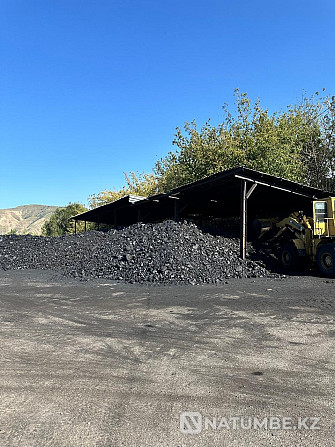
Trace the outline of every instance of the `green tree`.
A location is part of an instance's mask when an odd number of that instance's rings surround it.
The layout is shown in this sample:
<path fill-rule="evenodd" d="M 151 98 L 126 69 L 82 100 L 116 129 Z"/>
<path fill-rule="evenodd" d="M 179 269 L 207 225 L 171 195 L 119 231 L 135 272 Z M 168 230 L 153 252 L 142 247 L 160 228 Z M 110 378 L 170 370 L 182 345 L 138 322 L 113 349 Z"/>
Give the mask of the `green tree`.
<path fill-rule="evenodd" d="M 305 170 L 305 183 L 321 188 L 333 190 L 334 177 L 335 149 L 335 97 L 320 97 L 319 91 L 311 98 L 304 98 L 300 109 L 304 119 L 303 126 L 309 131 L 305 131 L 305 137 L 301 154 Z"/>
<path fill-rule="evenodd" d="M 14 235 L 18 234 L 17 229 L 12 229 L 6 234 L 9 235 Z"/>
<path fill-rule="evenodd" d="M 158 192 L 158 188 L 157 179 L 154 174 L 147 174 L 143 173 L 137 174 L 134 171 L 129 174 L 124 173 L 126 182 L 126 185 L 119 190 L 104 190 L 99 193 L 91 195 L 88 199 L 90 207 L 93 208 L 112 202 L 130 194 L 135 195 L 146 197 L 154 194 Z"/>
<path fill-rule="evenodd" d="M 65 207 L 61 208 L 57 208 L 50 218 L 44 222 L 42 229 L 42 235 L 47 236 L 61 236 L 61 235 L 74 233 L 74 222 L 69 220 L 71 216 L 87 211 L 86 207 L 79 203 L 70 203 Z M 84 231 L 84 222 L 77 222 L 77 232 Z"/>
<path fill-rule="evenodd" d="M 286 111 L 281 111 L 270 114 L 267 109 L 262 108 L 259 100 L 252 104 L 246 93 L 235 90 L 235 110 L 233 114 L 229 112 L 228 105 L 224 106 L 225 116 L 223 122 L 213 127 L 209 119 L 199 130 L 195 121 L 185 123 L 184 128 L 178 128 L 173 143 L 178 148 L 156 163 L 155 170 L 159 190 L 167 191 L 172 188 L 203 178 L 213 173 L 241 165 L 281 177 L 318 187 L 325 187 L 334 176 L 335 98 L 321 97 L 317 94 L 309 98 L 304 98 L 300 104 L 288 107 Z"/>
<path fill-rule="evenodd" d="M 235 108 L 231 111 L 227 104 L 223 105 L 224 118 L 222 122 L 215 126 L 209 120 L 199 128 L 195 120 L 185 123 L 183 127 L 177 127 L 173 145 L 177 148 L 155 163 L 154 173 L 148 174 L 143 173 L 138 175 L 133 172 L 125 174 L 126 182 L 120 190 L 106 190 L 89 197 L 90 207 L 95 207 L 111 202 L 129 194 L 146 196 L 161 192 L 166 192 L 174 188 L 203 178 L 214 173 L 242 165 L 246 167 L 309 185 L 335 191 L 335 97 L 331 97 L 317 92 L 310 98 L 303 96 L 300 103 L 289 106 L 285 109 L 272 113 L 262 107 L 259 100 L 252 102 L 247 94 L 235 89 Z"/>

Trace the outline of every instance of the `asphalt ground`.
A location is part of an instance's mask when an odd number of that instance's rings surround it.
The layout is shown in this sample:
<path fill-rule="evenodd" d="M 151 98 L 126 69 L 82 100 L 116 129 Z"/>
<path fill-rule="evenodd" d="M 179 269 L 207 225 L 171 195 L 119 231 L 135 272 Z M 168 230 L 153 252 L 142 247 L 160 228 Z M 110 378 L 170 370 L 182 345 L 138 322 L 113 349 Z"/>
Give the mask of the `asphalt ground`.
<path fill-rule="evenodd" d="M 47 447 L 167 446 L 171 447 L 216 446 L 333 446 L 335 434 L 334 363 L 334 316 L 335 304 L 334 281 L 321 278 L 299 277 L 280 279 L 237 279 L 220 286 L 140 286 L 103 280 L 83 281 L 65 279 L 56 273 L 41 271 L 0 271 L 0 342 L 1 352 L 0 387 L 0 446 Z"/>

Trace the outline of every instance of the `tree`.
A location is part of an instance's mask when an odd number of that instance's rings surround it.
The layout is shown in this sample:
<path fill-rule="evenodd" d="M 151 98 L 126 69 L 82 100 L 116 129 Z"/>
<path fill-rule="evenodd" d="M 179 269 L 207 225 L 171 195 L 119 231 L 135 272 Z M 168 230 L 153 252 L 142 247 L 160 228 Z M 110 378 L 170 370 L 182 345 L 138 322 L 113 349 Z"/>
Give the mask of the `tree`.
<path fill-rule="evenodd" d="M 17 235 L 18 234 L 17 229 L 12 229 L 6 234 L 9 235 Z"/>
<path fill-rule="evenodd" d="M 184 128 L 178 128 L 173 143 L 178 148 L 156 163 L 155 172 L 159 189 L 165 191 L 205 177 L 219 171 L 242 165 L 257 170 L 317 187 L 325 187 L 334 176 L 335 98 L 321 97 L 317 94 L 309 98 L 303 98 L 301 104 L 290 106 L 286 110 L 270 114 L 268 110 L 261 107 L 259 99 L 253 105 L 247 94 L 235 90 L 236 109 L 232 115 L 227 106 L 224 106 L 225 118 L 218 126 L 212 126 L 209 119 L 199 130 L 195 121 L 185 123 Z"/>
<path fill-rule="evenodd" d="M 91 208 L 95 208 L 102 205 L 112 202 L 130 194 L 146 197 L 152 195 L 156 194 L 158 192 L 157 177 L 153 174 L 147 174 L 143 173 L 137 174 L 134 171 L 129 174 L 124 173 L 126 181 L 126 185 L 119 190 L 106 190 L 99 192 L 101 193 L 91 195 L 88 200 Z"/>
<path fill-rule="evenodd" d="M 173 145 L 177 148 L 155 163 L 154 173 L 137 175 L 133 172 L 126 176 L 126 185 L 119 190 L 106 190 L 90 196 L 89 201 L 92 208 L 118 199 L 129 194 L 145 196 L 168 191 L 179 186 L 195 181 L 220 171 L 239 166 L 243 166 L 315 187 L 331 190 L 335 190 L 335 98 L 317 92 L 310 98 L 303 96 L 300 103 L 289 106 L 285 109 L 272 113 L 262 107 L 259 99 L 253 103 L 247 94 L 235 89 L 235 109 L 231 112 L 227 104 L 223 105 L 224 117 L 222 122 L 215 126 L 209 120 L 199 128 L 195 120 L 185 123 L 183 127 L 177 127 Z"/>
<path fill-rule="evenodd" d="M 320 97 L 318 92 L 310 99 L 304 98 L 300 109 L 304 119 L 304 127 L 310 130 L 306 134 L 302 152 L 302 158 L 305 168 L 305 183 L 317 187 L 330 190 L 334 190 L 334 179 L 335 173 L 334 169 L 335 157 L 335 97 Z"/>
<path fill-rule="evenodd" d="M 87 211 L 86 207 L 79 203 L 70 203 L 65 207 L 61 208 L 57 208 L 50 218 L 44 222 L 42 229 L 42 235 L 47 236 L 61 236 L 61 235 L 74 233 L 74 222 L 69 220 L 71 216 Z M 84 231 L 84 224 L 81 222 L 77 222 L 77 231 Z"/>

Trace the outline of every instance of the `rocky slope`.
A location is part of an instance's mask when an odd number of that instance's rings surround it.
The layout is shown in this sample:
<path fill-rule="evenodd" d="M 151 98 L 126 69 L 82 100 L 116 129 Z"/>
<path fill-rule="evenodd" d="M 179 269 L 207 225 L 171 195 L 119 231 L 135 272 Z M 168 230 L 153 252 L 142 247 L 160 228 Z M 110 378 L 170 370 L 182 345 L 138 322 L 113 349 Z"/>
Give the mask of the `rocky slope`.
<path fill-rule="evenodd" d="M 17 232 L 17 234 L 23 234 L 28 233 L 37 235 L 41 234 L 41 229 L 45 220 L 48 219 L 57 208 L 56 206 L 34 205 L 25 205 L 23 206 L 19 206 L 15 208 L 4 209 L 0 209 L 0 234 L 4 235 L 8 233 L 12 230 Z"/>

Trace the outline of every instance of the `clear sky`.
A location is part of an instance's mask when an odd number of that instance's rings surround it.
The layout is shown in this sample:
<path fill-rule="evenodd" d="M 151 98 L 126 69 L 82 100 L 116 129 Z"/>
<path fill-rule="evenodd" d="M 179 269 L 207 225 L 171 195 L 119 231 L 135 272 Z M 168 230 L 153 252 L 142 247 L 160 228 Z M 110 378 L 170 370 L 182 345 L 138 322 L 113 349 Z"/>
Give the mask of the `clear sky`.
<path fill-rule="evenodd" d="M 29 204 L 64 205 L 71 201 L 87 202 L 87 197 L 104 189 L 119 188 L 123 183 L 123 171 L 150 171 L 156 160 L 171 150 L 175 128 L 194 118 L 201 124 L 210 117 L 215 121 L 223 119 L 221 105 L 233 102 L 233 92 L 236 87 L 247 92 L 252 99 L 260 98 L 263 106 L 275 111 L 300 100 L 304 89 L 308 95 L 325 87 L 328 94 L 335 94 L 335 0 L 312 1 L 308 0 L 97 0 L 0 0 L 0 208 Z"/>

